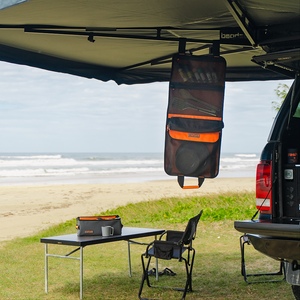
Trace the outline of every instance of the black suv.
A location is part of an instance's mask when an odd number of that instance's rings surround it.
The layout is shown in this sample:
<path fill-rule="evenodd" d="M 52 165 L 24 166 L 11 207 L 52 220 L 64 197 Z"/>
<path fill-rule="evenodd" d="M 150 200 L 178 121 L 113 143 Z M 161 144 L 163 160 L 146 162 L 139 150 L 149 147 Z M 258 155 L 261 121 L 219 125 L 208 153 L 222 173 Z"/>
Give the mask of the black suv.
<path fill-rule="evenodd" d="M 247 235 L 252 245 L 259 251 L 264 254 L 277 260 L 286 262 L 286 281 L 291 284 L 296 300 L 300 299 L 300 82 L 299 71 L 297 71 L 294 82 L 274 121 L 267 143 L 261 154 L 260 162 L 257 167 L 256 184 L 256 205 L 259 212 L 257 220 L 255 215 L 251 221 L 235 221 L 234 225 L 237 230 Z M 275 53 L 265 59 L 266 62 L 269 59 L 280 61 L 286 61 L 294 70 L 299 70 L 300 62 L 300 49 L 296 49 L 288 55 L 286 51 Z"/>

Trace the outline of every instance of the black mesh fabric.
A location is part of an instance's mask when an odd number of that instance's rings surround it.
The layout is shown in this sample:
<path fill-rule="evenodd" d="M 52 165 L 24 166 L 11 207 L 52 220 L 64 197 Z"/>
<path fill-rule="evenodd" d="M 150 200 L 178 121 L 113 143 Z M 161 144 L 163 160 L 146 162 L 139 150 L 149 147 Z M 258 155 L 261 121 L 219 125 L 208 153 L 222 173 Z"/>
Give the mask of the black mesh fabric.
<path fill-rule="evenodd" d="M 168 122 L 169 128 L 173 130 L 186 132 L 203 133 L 207 133 L 220 131 L 223 129 L 224 125 L 222 121 L 214 120 L 204 120 L 185 118 L 173 117 L 168 120 Z"/>
<path fill-rule="evenodd" d="M 169 230 L 168 229 L 167 234 L 166 240 L 169 241 L 178 242 L 182 239 L 184 232 L 185 231 L 175 231 Z"/>
<path fill-rule="evenodd" d="M 182 238 L 183 244 L 187 245 L 191 243 L 191 241 L 195 238 L 197 226 L 200 218 L 202 214 L 202 210 L 198 215 L 190 219 L 187 226 L 183 236 Z"/>
<path fill-rule="evenodd" d="M 157 258 L 162 259 L 169 260 L 173 258 L 180 258 L 182 253 L 189 247 L 183 247 L 183 245 L 190 245 L 193 239 L 195 238 L 197 226 L 200 218 L 202 214 L 202 210 L 198 215 L 190 219 L 184 232 L 182 231 L 167 231 L 166 240 L 155 240 L 152 247 L 147 250 L 147 255 L 153 256 Z"/>

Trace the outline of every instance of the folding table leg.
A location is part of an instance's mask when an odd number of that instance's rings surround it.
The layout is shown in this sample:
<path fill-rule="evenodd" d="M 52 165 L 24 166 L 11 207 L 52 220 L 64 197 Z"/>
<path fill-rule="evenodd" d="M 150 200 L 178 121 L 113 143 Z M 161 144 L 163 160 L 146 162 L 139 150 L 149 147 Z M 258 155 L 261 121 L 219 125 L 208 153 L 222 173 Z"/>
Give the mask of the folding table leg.
<path fill-rule="evenodd" d="M 130 242 L 128 239 L 128 256 L 129 270 L 129 277 L 132 277 L 131 268 L 131 262 L 130 247 Z"/>
<path fill-rule="evenodd" d="M 83 247 L 80 247 L 80 299 L 83 299 Z"/>
<path fill-rule="evenodd" d="M 159 279 L 158 270 L 158 258 L 156 258 L 156 281 L 160 280 Z M 157 235 L 155 235 L 155 240 L 157 240 Z"/>
<path fill-rule="evenodd" d="M 48 257 L 47 255 L 48 251 L 48 245 L 49 244 L 45 243 L 45 292 L 47 295 L 48 291 Z"/>

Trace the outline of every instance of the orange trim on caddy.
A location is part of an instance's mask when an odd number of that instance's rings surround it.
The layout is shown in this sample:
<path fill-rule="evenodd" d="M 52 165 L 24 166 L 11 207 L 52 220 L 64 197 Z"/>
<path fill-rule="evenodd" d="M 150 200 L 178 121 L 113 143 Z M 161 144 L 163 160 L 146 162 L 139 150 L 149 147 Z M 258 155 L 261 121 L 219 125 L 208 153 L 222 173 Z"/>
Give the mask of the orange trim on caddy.
<path fill-rule="evenodd" d="M 98 218 L 96 217 L 79 217 L 79 220 L 98 220 Z"/>
<path fill-rule="evenodd" d="M 98 216 L 93 217 L 79 217 L 79 220 L 101 220 L 99 219 L 107 220 L 116 219 L 116 216 Z"/>
<path fill-rule="evenodd" d="M 201 116 L 189 115 L 173 114 L 168 114 L 168 118 L 177 117 L 183 118 L 198 119 L 209 120 L 213 120 L 222 121 L 222 118 L 220 117 Z"/>
<path fill-rule="evenodd" d="M 220 132 L 208 133 L 192 133 L 169 130 L 169 134 L 172 138 L 180 140 L 194 141 L 199 142 L 216 143 L 214 142 L 218 141 L 220 134 Z"/>
<path fill-rule="evenodd" d="M 102 216 L 98 218 L 102 219 L 107 220 L 113 219 L 116 219 L 118 217 L 114 216 Z"/>

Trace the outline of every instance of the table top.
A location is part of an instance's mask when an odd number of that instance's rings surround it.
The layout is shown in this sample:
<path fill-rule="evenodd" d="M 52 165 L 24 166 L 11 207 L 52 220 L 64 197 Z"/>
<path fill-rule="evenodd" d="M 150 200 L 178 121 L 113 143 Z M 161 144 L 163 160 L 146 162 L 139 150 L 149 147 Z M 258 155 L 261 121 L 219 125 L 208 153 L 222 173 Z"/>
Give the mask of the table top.
<path fill-rule="evenodd" d="M 107 237 L 99 236 L 77 236 L 77 234 L 71 234 L 51 237 L 41 238 L 40 243 L 58 244 L 65 245 L 80 246 L 84 246 L 96 244 L 112 242 L 131 239 L 144 237 L 158 235 L 162 234 L 166 230 L 160 229 L 139 228 L 131 227 L 123 227 L 121 235 L 115 235 Z"/>

